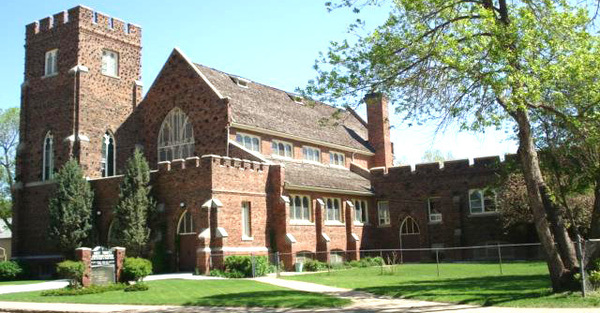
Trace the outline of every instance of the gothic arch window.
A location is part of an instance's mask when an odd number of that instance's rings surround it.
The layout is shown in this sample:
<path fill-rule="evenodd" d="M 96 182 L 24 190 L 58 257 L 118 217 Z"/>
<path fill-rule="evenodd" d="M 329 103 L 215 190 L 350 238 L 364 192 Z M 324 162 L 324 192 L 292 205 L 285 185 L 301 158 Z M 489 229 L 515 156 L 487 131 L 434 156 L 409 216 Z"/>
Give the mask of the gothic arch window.
<path fill-rule="evenodd" d="M 194 228 L 192 215 L 189 210 L 185 210 L 187 211 L 183 212 L 179 220 L 177 233 L 180 235 L 185 234 L 191 234 L 195 233 Z"/>
<path fill-rule="evenodd" d="M 420 234 L 420 230 L 417 222 L 411 216 L 407 216 L 403 221 L 401 225 L 401 234 L 404 235 L 415 235 Z"/>
<path fill-rule="evenodd" d="M 158 138 L 158 161 L 170 161 L 176 159 L 184 159 L 193 156 L 194 150 L 194 144 L 193 127 L 187 115 L 179 108 L 174 108 L 165 118 L 161 126 Z"/>
<path fill-rule="evenodd" d="M 42 155 L 43 160 L 42 173 L 42 180 L 44 181 L 52 179 L 54 174 L 54 155 L 53 140 L 53 136 L 49 130 L 44 139 L 43 146 L 43 157 Z"/>
<path fill-rule="evenodd" d="M 107 131 L 103 136 L 102 141 L 101 156 L 101 171 L 102 177 L 107 177 L 115 175 L 115 141 L 113 135 Z"/>

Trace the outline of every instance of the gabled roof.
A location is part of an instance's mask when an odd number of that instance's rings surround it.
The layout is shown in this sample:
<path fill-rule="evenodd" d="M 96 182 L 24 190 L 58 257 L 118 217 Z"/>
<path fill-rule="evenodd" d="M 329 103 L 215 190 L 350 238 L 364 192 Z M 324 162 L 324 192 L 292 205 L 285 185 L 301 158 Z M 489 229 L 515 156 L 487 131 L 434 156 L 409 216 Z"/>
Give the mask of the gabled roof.
<path fill-rule="evenodd" d="M 371 185 L 369 180 L 349 170 L 345 169 L 319 165 L 295 161 L 276 161 L 285 165 L 285 185 L 290 189 L 299 188 L 308 188 L 313 187 L 326 189 L 332 192 L 346 193 L 351 192 L 368 195 L 372 193 Z"/>
<path fill-rule="evenodd" d="M 340 109 L 321 103 L 302 104 L 297 102 L 286 92 L 275 88 L 249 81 L 246 88 L 238 85 L 232 77 L 237 77 L 199 64 L 195 64 L 197 68 L 206 78 L 222 95 L 231 99 L 232 116 L 234 123 L 260 129 L 332 144 L 349 148 L 360 152 L 369 153 L 373 152 L 367 142 L 368 134 L 367 129 L 361 120 L 349 111 Z M 332 118 L 333 115 L 340 118 Z"/>

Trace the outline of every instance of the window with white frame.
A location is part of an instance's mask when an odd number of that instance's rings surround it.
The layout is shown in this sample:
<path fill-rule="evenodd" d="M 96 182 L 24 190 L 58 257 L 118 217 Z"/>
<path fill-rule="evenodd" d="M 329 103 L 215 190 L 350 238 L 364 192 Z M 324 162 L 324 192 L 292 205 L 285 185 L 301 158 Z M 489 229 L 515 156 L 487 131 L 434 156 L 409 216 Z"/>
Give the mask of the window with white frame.
<path fill-rule="evenodd" d="M 312 219 L 311 201 L 309 196 L 303 195 L 290 195 L 290 220 L 295 221 L 311 221 Z"/>
<path fill-rule="evenodd" d="M 107 131 L 104 135 L 102 139 L 101 158 L 100 165 L 101 163 L 101 171 L 102 177 L 107 177 L 115 175 L 115 145 L 113 136 Z"/>
<path fill-rule="evenodd" d="M 436 197 L 432 197 L 427 199 L 428 210 L 429 222 L 432 223 L 441 223 L 442 221 L 441 205 L 441 201 L 440 198 Z"/>
<path fill-rule="evenodd" d="M 329 151 L 330 160 L 330 164 L 333 165 L 345 167 L 345 155 L 342 153 Z"/>
<path fill-rule="evenodd" d="M 332 221 L 343 222 L 343 216 L 341 208 L 341 202 L 339 198 L 325 198 L 326 212 L 326 221 Z"/>
<path fill-rule="evenodd" d="M 193 220 L 192 215 L 189 210 L 186 210 L 181 216 L 179 221 L 178 228 L 178 234 L 191 234 L 195 233 L 193 224 Z"/>
<path fill-rule="evenodd" d="M 483 189 L 474 189 L 469 191 L 469 196 L 470 214 L 496 213 L 498 209 L 496 203 L 496 193 L 494 189 L 490 188 Z"/>
<path fill-rule="evenodd" d="M 363 200 L 354 200 L 354 208 L 355 212 L 354 217 L 354 221 L 358 223 L 368 223 L 368 212 L 367 201 Z"/>
<path fill-rule="evenodd" d="M 380 226 L 390 225 L 390 221 L 389 202 L 387 201 L 380 201 L 377 203 L 378 207 L 378 221 Z"/>
<path fill-rule="evenodd" d="M 321 154 L 320 149 L 316 148 L 317 147 L 304 146 L 303 149 L 303 156 L 304 160 L 305 160 L 313 162 L 321 162 Z"/>
<path fill-rule="evenodd" d="M 274 155 L 289 158 L 293 158 L 293 145 L 290 143 L 277 140 L 273 140 L 272 143 L 272 155 Z"/>
<path fill-rule="evenodd" d="M 51 132 L 48 132 L 45 137 L 43 145 L 43 157 L 42 180 L 44 181 L 52 179 L 54 175 L 54 160 L 53 137 Z"/>
<path fill-rule="evenodd" d="M 119 55 L 117 52 L 109 50 L 102 50 L 102 57 L 101 70 L 102 74 L 115 77 L 119 77 Z"/>
<path fill-rule="evenodd" d="M 158 138 L 158 161 L 170 161 L 176 159 L 184 159 L 193 156 L 194 152 L 194 138 L 192 125 L 187 115 L 180 108 L 174 108 L 165 118 L 161 126 Z"/>
<path fill-rule="evenodd" d="M 52 49 L 54 50 L 50 50 L 45 53 L 45 61 L 44 76 L 52 76 L 57 74 L 58 73 L 57 62 L 58 53 L 58 49 Z"/>
<path fill-rule="evenodd" d="M 236 142 L 237 142 L 246 148 L 252 151 L 260 152 L 260 141 L 261 143 L 260 137 L 253 135 L 246 134 L 242 133 L 237 133 L 236 136 Z"/>
<path fill-rule="evenodd" d="M 242 219 L 243 235 L 243 239 L 248 239 L 252 237 L 251 224 L 251 207 L 250 202 L 246 201 L 242 201 Z"/>

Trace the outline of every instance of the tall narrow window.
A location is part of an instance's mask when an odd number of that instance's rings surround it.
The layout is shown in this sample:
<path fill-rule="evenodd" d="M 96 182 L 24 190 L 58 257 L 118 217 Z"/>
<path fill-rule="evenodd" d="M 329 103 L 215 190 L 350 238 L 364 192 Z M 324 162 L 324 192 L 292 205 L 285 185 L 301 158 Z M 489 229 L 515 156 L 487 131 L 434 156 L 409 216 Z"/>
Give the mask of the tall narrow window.
<path fill-rule="evenodd" d="M 429 222 L 432 223 L 441 223 L 443 218 L 440 208 L 441 210 L 441 202 L 440 198 L 436 197 L 433 197 L 428 199 L 428 208 Z"/>
<path fill-rule="evenodd" d="M 381 226 L 390 225 L 391 220 L 390 217 L 389 206 L 389 202 L 385 201 L 381 201 L 379 202 L 378 203 L 378 215 L 379 225 Z"/>
<path fill-rule="evenodd" d="M 58 71 L 57 67 L 57 63 L 58 49 L 52 49 L 54 50 L 47 51 L 45 54 L 45 63 L 44 76 L 51 76 L 56 75 Z"/>
<path fill-rule="evenodd" d="M 342 166 L 344 167 L 345 165 L 345 155 L 342 153 L 329 151 L 330 159 L 330 163 L 331 165 Z"/>
<path fill-rule="evenodd" d="M 102 177 L 107 177 L 115 175 L 115 148 L 114 139 L 112 135 L 108 132 L 106 132 L 103 137 L 102 141 L 101 158 L 101 171 Z"/>
<path fill-rule="evenodd" d="M 181 215 L 178 226 L 178 234 L 190 234 L 195 233 L 194 229 L 193 222 L 192 214 L 187 210 Z"/>
<path fill-rule="evenodd" d="M 194 150 L 194 142 L 193 127 L 186 114 L 180 108 L 174 108 L 165 118 L 161 127 L 158 138 L 158 161 L 170 161 L 174 159 L 184 159 L 193 156 Z"/>
<path fill-rule="evenodd" d="M 407 216 L 403 221 L 401 225 L 401 234 L 406 235 L 415 235 L 420 233 L 419 227 L 416 221 L 411 216 Z"/>
<path fill-rule="evenodd" d="M 102 66 L 101 70 L 102 74 L 115 77 L 119 77 L 119 55 L 117 52 L 109 50 L 103 50 L 102 55 L 102 62 L 101 66 Z"/>
<path fill-rule="evenodd" d="M 354 221 L 357 223 L 368 223 L 368 219 L 367 202 L 363 200 L 355 200 L 354 203 L 354 211 L 355 209 Z"/>
<path fill-rule="evenodd" d="M 340 203 L 340 199 L 336 198 L 327 198 L 325 199 L 326 205 L 326 221 L 336 221 L 343 222 L 342 217 Z"/>
<path fill-rule="evenodd" d="M 48 180 L 53 178 L 54 170 L 54 160 L 53 141 L 53 137 L 51 133 L 52 132 L 48 132 L 44 140 L 43 147 L 43 158 L 42 179 L 43 181 Z"/>
<path fill-rule="evenodd" d="M 252 238 L 251 225 L 251 209 L 250 202 L 246 201 L 242 201 L 242 215 L 243 239 L 247 240 Z"/>
<path fill-rule="evenodd" d="M 311 213 L 310 199 L 308 196 L 294 195 L 290 195 L 290 220 L 298 222 L 298 221 L 309 222 L 311 221 L 312 211 Z"/>

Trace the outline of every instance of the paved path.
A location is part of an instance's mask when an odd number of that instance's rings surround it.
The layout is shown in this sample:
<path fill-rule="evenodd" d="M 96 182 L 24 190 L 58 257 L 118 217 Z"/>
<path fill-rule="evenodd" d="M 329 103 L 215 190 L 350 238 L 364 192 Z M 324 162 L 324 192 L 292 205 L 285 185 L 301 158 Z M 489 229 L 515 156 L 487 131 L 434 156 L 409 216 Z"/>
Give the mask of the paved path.
<path fill-rule="evenodd" d="M 343 308 L 331 309 L 288 309 L 242 308 L 161 306 L 114 305 L 73 304 L 51 303 L 0 302 L 0 312 L 42 312 L 46 313 L 63 312 L 88 312 L 92 313 L 107 312 L 189 313 L 204 312 L 209 313 L 218 312 L 231 313 L 235 312 L 246 313 L 323 313 L 327 312 L 336 313 L 439 313 L 443 312 L 454 313 L 600 313 L 600 309 L 596 308 L 566 309 L 507 308 L 491 307 L 484 307 L 392 298 L 339 288 L 310 283 L 284 280 L 272 277 L 261 277 L 254 280 L 296 290 L 323 293 L 351 299 L 354 303 Z M 1 286 L 0 291 L 5 287 L 17 288 L 21 291 L 32 291 L 32 287 L 37 290 L 61 288 L 59 284 L 66 285 L 66 281 L 54 281 L 50 282 L 29 285 L 11 286 Z M 190 274 L 151 275 L 146 280 L 173 279 L 208 279 L 205 277 L 194 276 Z"/>
<path fill-rule="evenodd" d="M 54 281 L 50 281 L 46 282 L 29 284 L 17 285 L 6 285 L 0 286 L 0 294 L 14 293 L 21 292 L 34 291 L 38 291 L 54 289 L 58 289 L 66 287 L 68 284 L 68 280 L 56 280 Z"/>

